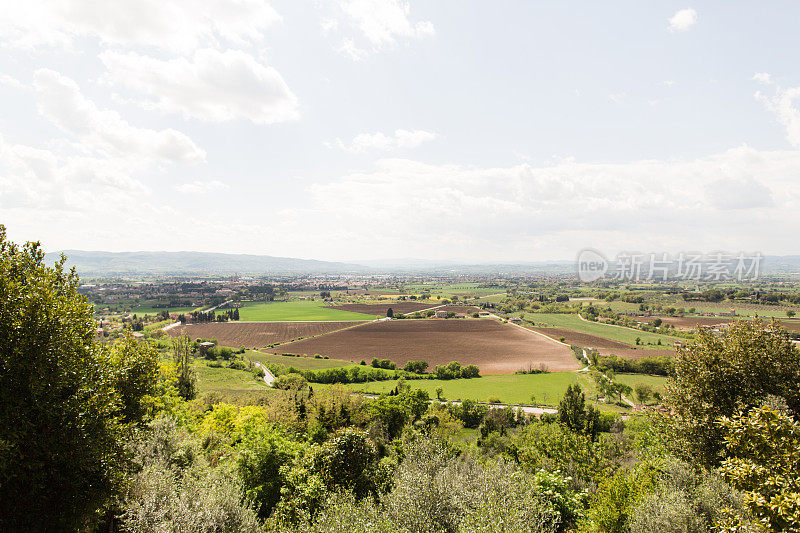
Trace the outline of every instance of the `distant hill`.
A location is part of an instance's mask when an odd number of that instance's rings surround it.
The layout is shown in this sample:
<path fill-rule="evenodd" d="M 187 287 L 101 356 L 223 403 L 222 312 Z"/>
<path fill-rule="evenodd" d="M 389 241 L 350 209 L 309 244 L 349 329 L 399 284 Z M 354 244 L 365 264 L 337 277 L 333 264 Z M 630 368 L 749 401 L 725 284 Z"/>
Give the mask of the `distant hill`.
<path fill-rule="evenodd" d="M 370 269 L 361 265 L 260 255 L 232 254 L 197 252 L 115 252 L 64 250 L 65 251 L 47 253 L 45 258 L 46 264 L 53 264 L 63 254 L 67 256 L 67 266 L 75 266 L 81 276 L 108 276 L 130 274 L 158 275 L 199 274 L 223 275 L 329 273 L 361 273 Z"/>
<path fill-rule="evenodd" d="M 447 274 L 499 275 L 538 274 L 568 274 L 574 271 L 575 265 L 573 261 L 563 261 L 480 263 L 467 264 L 455 262 L 407 258 L 401 259 L 371 260 L 348 262 L 333 262 L 260 255 L 195 252 L 114 252 L 67 250 L 46 254 L 46 263 L 53 264 L 63 252 L 67 257 L 69 266 L 75 266 L 79 274 L 85 276 L 105 277 L 121 275 L 234 275 L 327 274 L 358 274 L 381 273 L 409 274 L 420 273 Z M 760 270 L 766 274 L 800 273 L 800 256 L 764 256 Z"/>

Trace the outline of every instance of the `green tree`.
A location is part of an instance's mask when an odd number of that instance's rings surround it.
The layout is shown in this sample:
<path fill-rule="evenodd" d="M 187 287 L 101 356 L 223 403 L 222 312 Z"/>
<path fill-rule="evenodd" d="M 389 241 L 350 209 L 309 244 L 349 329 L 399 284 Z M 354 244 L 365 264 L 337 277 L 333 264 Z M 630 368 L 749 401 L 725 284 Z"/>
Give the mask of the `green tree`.
<path fill-rule="evenodd" d="M 136 340 L 130 331 L 125 331 L 112 347 L 110 351 L 110 356 L 114 371 L 114 386 L 118 393 L 122 417 L 124 422 L 139 422 L 144 416 L 148 407 L 147 398 L 155 393 L 159 375 L 158 353 L 154 346 L 146 342 Z"/>
<path fill-rule="evenodd" d="M 645 384 L 639 383 L 634 388 L 637 399 L 640 404 L 645 404 L 649 400 L 652 395 L 652 388 Z"/>
<path fill-rule="evenodd" d="M 44 253 L 37 242 L 18 246 L 7 240 L 5 228 L 0 225 L 0 399 L 0 531 L 72 530 L 84 527 L 113 491 L 123 456 L 119 443 L 123 429 L 115 385 L 119 382 L 110 358 L 102 346 L 95 342 L 95 324 L 91 305 L 78 292 L 79 280 L 75 272 L 65 270 L 63 257 L 52 268 L 44 265 Z"/>
<path fill-rule="evenodd" d="M 558 417 L 560 422 L 566 427 L 573 431 L 585 434 L 593 440 L 595 440 L 599 431 L 599 411 L 593 407 L 585 405 L 585 396 L 578 384 L 569 386 L 563 398 L 559 404 L 558 411 Z"/>
<path fill-rule="evenodd" d="M 197 393 L 197 383 L 196 372 L 191 367 L 191 341 L 187 333 L 172 339 L 173 359 L 177 375 L 177 387 L 179 395 L 186 400 L 191 400 L 195 398 Z"/>
<path fill-rule="evenodd" d="M 720 336 L 700 331 L 696 341 L 687 349 L 679 350 L 675 362 L 675 377 L 668 381 L 668 403 L 675 412 L 675 424 L 680 448 L 707 466 L 717 466 L 722 458 L 724 430 L 716 421 L 722 417 L 729 417 L 762 405 L 769 394 L 783 399 L 794 414 L 800 413 L 800 352 L 793 344 L 787 333 L 774 322 L 768 324 L 762 321 L 739 320 L 735 322 Z"/>
<path fill-rule="evenodd" d="M 315 457 L 315 466 L 323 481 L 330 490 L 346 489 L 352 491 L 356 498 L 361 498 L 377 492 L 378 462 L 379 457 L 375 446 L 364 431 L 354 428 L 348 428 L 340 431 L 324 444 Z"/>
<path fill-rule="evenodd" d="M 763 406 L 749 413 L 721 419 L 720 425 L 725 432 L 725 445 L 727 457 L 722 463 L 722 473 L 733 486 L 744 493 L 745 504 L 767 531 L 779 531 L 800 532 L 800 422 L 785 414 Z M 735 517 L 728 525 L 741 522 L 741 517 Z"/>

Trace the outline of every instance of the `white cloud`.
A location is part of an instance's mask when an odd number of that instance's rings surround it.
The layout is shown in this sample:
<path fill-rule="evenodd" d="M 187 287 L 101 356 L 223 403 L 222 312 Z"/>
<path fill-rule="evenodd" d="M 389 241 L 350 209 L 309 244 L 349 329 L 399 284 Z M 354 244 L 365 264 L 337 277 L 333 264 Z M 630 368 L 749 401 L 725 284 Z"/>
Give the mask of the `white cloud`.
<path fill-rule="evenodd" d="M 175 186 L 175 189 L 185 194 L 193 194 L 197 195 L 204 194 L 211 192 L 225 190 L 229 188 L 228 185 L 217 180 L 207 181 L 205 182 L 199 180 Z"/>
<path fill-rule="evenodd" d="M 24 89 L 25 85 L 15 78 L 5 74 L 0 74 L 0 85 L 2 85 L 18 89 Z"/>
<path fill-rule="evenodd" d="M 143 94 L 145 98 L 136 100 L 142 107 L 181 115 L 188 118 L 214 122 L 246 119 L 258 124 L 267 124 L 291 120 L 298 117 L 298 101 L 281 76 L 274 68 L 260 63 L 243 51 L 230 50 L 223 52 L 212 49 L 196 50 L 191 59 L 182 58 L 163 60 L 133 53 L 122 53 L 114 51 L 105 51 L 99 56 L 109 71 L 105 78 L 108 82 L 121 85 Z"/>
<path fill-rule="evenodd" d="M 397 45 L 401 39 L 416 39 L 435 35 L 435 28 L 431 22 L 424 20 L 413 22 L 410 18 L 410 4 L 403 0 L 338 0 L 340 15 L 350 28 L 356 31 L 366 42 L 366 46 L 359 46 L 352 37 L 345 37 L 338 50 L 348 55 L 355 60 L 359 60 L 374 52 Z M 325 35 L 338 29 L 342 31 L 344 25 L 333 19 L 326 19 L 323 28 Z"/>
<path fill-rule="evenodd" d="M 772 83 L 771 76 L 769 73 L 765 73 L 757 73 L 753 75 L 752 80 L 754 80 L 760 84 L 764 85 L 768 85 Z"/>
<path fill-rule="evenodd" d="M 345 144 L 342 140 L 337 138 L 336 145 L 346 151 L 353 153 L 362 153 L 374 150 L 378 150 L 387 151 L 401 149 L 410 149 L 415 148 L 424 143 L 436 139 L 438 135 L 436 133 L 423 130 L 412 130 L 396 129 L 393 135 L 387 135 L 381 132 L 369 133 L 363 133 L 356 135 L 349 144 Z"/>
<path fill-rule="evenodd" d="M 421 21 L 413 23 L 409 20 L 410 10 L 410 4 L 401 0 L 343 0 L 340 4 L 343 11 L 355 25 L 359 28 L 370 43 L 378 47 L 385 45 L 395 44 L 398 37 L 405 37 L 418 38 L 433 35 L 435 31 L 432 23 L 428 21 Z"/>
<path fill-rule="evenodd" d="M 756 99 L 764 103 L 768 109 L 775 113 L 778 120 L 786 129 L 786 138 L 795 148 L 800 148 L 800 110 L 795 105 L 795 100 L 800 97 L 800 86 L 786 89 L 778 88 L 774 97 L 769 97 L 759 92 L 755 94 Z"/>
<path fill-rule="evenodd" d="M 686 31 L 697 23 L 698 19 L 698 14 L 693 8 L 688 8 L 677 11 L 669 20 L 669 27 L 672 32 L 679 32 Z"/>
<path fill-rule="evenodd" d="M 103 2 L 80 0 L 27 0 L 23 2 L 7 2 L 0 12 L 0 43 L 6 46 L 27 49 L 42 47 L 68 47 L 84 36 L 93 37 L 108 45 L 132 45 L 158 48 L 174 52 L 187 52 L 204 45 L 212 45 L 222 41 L 237 45 L 259 42 L 265 29 L 281 18 L 269 4 L 259 0 L 118 0 Z"/>
<path fill-rule="evenodd" d="M 142 157 L 177 162 L 196 163 L 204 160 L 205 152 L 197 146 L 184 134 L 173 129 L 157 130 L 133 127 L 115 111 L 99 108 L 82 94 L 77 84 L 71 79 L 51 70 L 41 69 L 36 71 L 34 78 L 34 86 L 36 90 L 39 112 L 64 132 L 74 135 L 83 143 L 85 148 L 96 149 L 108 154 Z"/>
<path fill-rule="evenodd" d="M 434 165 L 403 159 L 381 159 L 373 171 L 347 175 L 331 183 L 314 185 L 309 189 L 316 203 L 311 210 L 297 213 L 292 222 L 303 228 L 319 227 L 324 219 L 334 230 L 318 237 L 332 248 L 346 246 L 385 255 L 402 248 L 410 255 L 437 257 L 445 249 L 452 258 L 460 252 L 481 251 L 473 260 L 492 257 L 544 259 L 571 257 L 580 247 L 595 246 L 608 250 L 696 246 L 710 249 L 762 249 L 788 237 L 788 229 L 768 238 L 761 230 L 767 221 L 775 228 L 790 227 L 800 203 L 800 183 L 792 177 L 800 170 L 800 152 L 761 152 L 744 146 L 711 156 L 688 161 L 636 161 L 624 164 L 598 164 L 564 161 L 553 166 L 537 167 L 525 164 L 508 167 L 472 168 L 453 165 Z M 362 228 L 372 220 L 405 220 L 400 231 L 385 227 L 379 239 Z M 408 206 L 414 206 L 414 217 L 408 217 Z M 747 209 L 746 216 L 736 213 Z"/>

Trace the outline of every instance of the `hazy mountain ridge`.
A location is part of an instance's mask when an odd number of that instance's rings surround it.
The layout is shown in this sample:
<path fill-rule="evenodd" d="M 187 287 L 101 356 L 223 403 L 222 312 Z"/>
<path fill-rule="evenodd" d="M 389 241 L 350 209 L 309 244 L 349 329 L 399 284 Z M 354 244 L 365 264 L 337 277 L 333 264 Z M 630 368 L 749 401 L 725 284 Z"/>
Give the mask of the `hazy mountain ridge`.
<path fill-rule="evenodd" d="M 198 252 L 115 252 L 64 250 L 65 251 L 47 253 L 45 259 L 48 264 L 52 264 L 63 254 L 67 256 L 67 266 L 75 266 L 80 275 L 155 274 L 280 274 L 365 272 L 367 268 L 363 266 L 345 263 L 259 255 Z"/>
<path fill-rule="evenodd" d="M 246 254 L 234 254 L 202 252 L 119 252 L 65 250 L 46 254 L 46 264 L 52 264 L 63 254 L 67 256 L 67 265 L 76 267 L 79 274 L 99 277 L 127 274 L 175 275 L 186 274 L 248 275 L 277 274 L 322 274 L 411 273 L 416 272 L 482 274 L 563 273 L 574 270 L 574 261 L 508 262 L 488 262 L 460 263 L 455 261 L 414 259 L 370 260 L 351 262 L 340 262 Z M 778 272 L 800 272 L 800 256 L 796 255 L 781 256 L 764 256 L 760 270 L 765 273 Z"/>

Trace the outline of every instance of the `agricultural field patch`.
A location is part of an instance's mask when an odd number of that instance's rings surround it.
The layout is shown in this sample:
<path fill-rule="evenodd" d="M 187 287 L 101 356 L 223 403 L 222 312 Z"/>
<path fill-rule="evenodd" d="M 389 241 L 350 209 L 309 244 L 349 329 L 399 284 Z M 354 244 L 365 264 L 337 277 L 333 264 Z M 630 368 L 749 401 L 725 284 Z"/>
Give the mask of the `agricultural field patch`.
<path fill-rule="evenodd" d="M 287 342 L 301 337 L 306 338 L 325 334 L 359 324 L 364 322 L 341 321 L 337 322 L 279 322 L 247 323 L 237 322 L 193 324 L 172 328 L 166 332 L 173 337 L 186 333 L 194 340 L 198 338 L 217 339 L 220 346 L 226 346 L 236 348 L 243 347 L 256 349 L 265 347 L 271 344 Z"/>
<path fill-rule="evenodd" d="M 583 320 L 576 314 L 538 313 L 526 313 L 525 318 L 533 321 L 536 327 L 554 327 L 567 329 L 628 344 L 628 347 L 636 346 L 636 338 L 639 338 L 641 343 L 648 346 L 658 346 L 659 339 L 664 349 L 671 348 L 676 340 L 679 341 L 683 340 L 671 336 L 647 332 L 639 330 Z"/>
<path fill-rule="evenodd" d="M 402 366 L 405 362 L 423 360 L 427 361 L 431 368 L 456 360 L 463 365 L 474 364 L 480 368 L 482 374 L 506 374 L 530 367 L 536 368 L 541 364 L 547 365 L 550 370 L 568 370 L 580 368 L 570 349 L 534 333 L 493 320 L 391 320 L 371 323 L 315 338 L 298 341 L 268 351 L 275 353 L 319 354 L 341 359 L 355 361 L 388 358 Z"/>
<path fill-rule="evenodd" d="M 251 351 L 244 354 L 247 359 L 264 364 L 280 364 L 293 367 L 304 370 L 318 370 L 352 365 L 353 361 L 347 361 L 339 359 L 332 359 L 316 358 L 312 356 L 299 357 L 293 356 L 287 356 L 257 351 Z"/>
<path fill-rule="evenodd" d="M 651 317 L 640 317 L 639 320 L 651 323 L 657 318 L 661 318 L 663 322 L 673 325 L 676 329 L 685 330 L 697 329 L 698 326 L 711 326 L 730 323 L 735 319 L 720 317 L 668 317 L 670 316 L 660 317 L 653 316 Z M 800 331 L 800 320 L 782 319 L 778 321 L 781 326 L 790 331 Z M 769 322 L 771 318 L 765 318 L 765 321 Z"/>
<path fill-rule="evenodd" d="M 200 394 L 212 392 L 226 393 L 248 391 L 263 391 L 270 389 L 263 381 L 258 381 L 250 371 L 242 370 L 237 370 L 225 367 L 209 367 L 206 362 L 198 361 L 191 365 L 197 373 L 198 390 Z"/>
<path fill-rule="evenodd" d="M 653 391 L 659 393 L 663 396 L 666 392 L 666 386 L 667 378 L 662 376 L 657 376 L 641 374 L 621 374 L 614 374 L 614 380 L 634 388 L 638 385 L 642 384 L 650 386 Z M 635 392 L 630 395 L 632 400 L 635 400 Z"/>
<path fill-rule="evenodd" d="M 450 304 L 439 307 L 435 310 L 439 311 L 443 310 L 449 312 L 453 312 L 457 314 L 461 314 L 468 315 L 482 310 L 478 307 L 469 305 Z"/>
<path fill-rule="evenodd" d="M 357 303 L 332 306 L 329 308 L 343 311 L 385 317 L 388 309 L 391 308 L 394 313 L 399 313 L 408 314 L 435 306 L 435 304 L 428 303 L 406 302 L 388 302 L 390 303 L 371 304 Z"/>
<path fill-rule="evenodd" d="M 372 315 L 344 311 L 325 306 L 323 301 L 301 300 L 297 301 L 277 302 L 245 302 L 239 309 L 240 321 L 359 321 L 372 320 L 376 317 Z"/>
<path fill-rule="evenodd" d="M 560 340 L 563 336 L 565 343 L 587 348 L 595 348 L 599 351 L 601 355 L 616 355 L 629 358 L 640 358 L 650 356 L 655 356 L 674 355 L 674 349 L 664 349 L 658 350 L 632 346 L 628 344 L 602 337 L 585 333 L 579 332 L 564 328 L 549 328 L 524 326 L 548 336 L 556 340 Z"/>
<path fill-rule="evenodd" d="M 522 374 L 489 375 L 478 378 L 449 380 L 411 380 L 405 381 L 411 388 L 425 390 L 432 398 L 436 398 L 436 388 L 443 388 L 442 397 L 449 401 L 468 399 L 486 402 L 492 397 L 498 397 L 502 403 L 521 404 L 531 404 L 533 395 L 538 405 L 557 406 L 568 386 L 577 382 L 577 374 L 573 372 L 551 372 L 543 374 Z M 397 386 L 397 380 L 389 380 L 345 385 L 350 389 L 360 392 L 379 394 L 389 392 Z M 320 383 L 313 387 L 323 387 Z"/>

